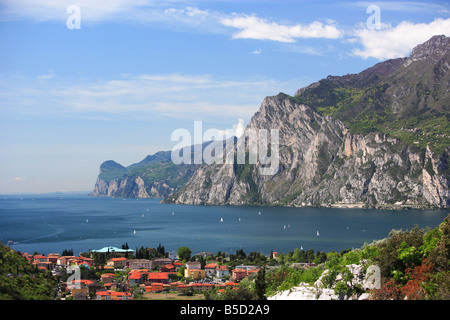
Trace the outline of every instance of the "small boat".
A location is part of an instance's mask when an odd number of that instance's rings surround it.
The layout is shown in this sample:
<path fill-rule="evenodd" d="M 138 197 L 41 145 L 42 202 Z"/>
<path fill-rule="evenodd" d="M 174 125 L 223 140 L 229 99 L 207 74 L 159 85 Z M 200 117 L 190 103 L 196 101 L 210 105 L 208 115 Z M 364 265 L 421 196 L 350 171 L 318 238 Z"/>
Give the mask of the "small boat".
<path fill-rule="evenodd" d="M 239 223 L 241 220 L 241 218 L 239 218 Z"/>
<path fill-rule="evenodd" d="M 12 245 L 17 243 L 11 240 L 10 239 L 7 243 L 7 245 Z"/>
<path fill-rule="evenodd" d="M 86 223 L 88 223 L 88 219 L 86 219 Z"/>
<path fill-rule="evenodd" d="M 318 230 L 317 229 L 316 235 L 319 236 L 320 235 Z"/>
<path fill-rule="evenodd" d="M 284 229 L 286 229 L 286 225 L 284 225 Z"/>
<path fill-rule="evenodd" d="M 261 212 L 257 213 L 260 215 L 261 215 Z"/>
<path fill-rule="evenodd" d="M 174 212 L 172 212 L 172 215 L 174 215 Z"/>
<path fill-rule="evenodd" d="M 136 230 L 134 230 L 133 233 L 136 234 Z"/>
<path fill-rule="evenodd" d="M 223 218 L 222 219 L 221 217 L 220 222 L 223 222 Z"/>
<path fill-rule="evenodd" d="M 303 250 L 303 247 L 301 245 L 301 250 Z"/>
<path fill-rule="evenodd" d="M 142 214 L 141 216 L 143 219 L 144 215 L 144 214 Z"/>

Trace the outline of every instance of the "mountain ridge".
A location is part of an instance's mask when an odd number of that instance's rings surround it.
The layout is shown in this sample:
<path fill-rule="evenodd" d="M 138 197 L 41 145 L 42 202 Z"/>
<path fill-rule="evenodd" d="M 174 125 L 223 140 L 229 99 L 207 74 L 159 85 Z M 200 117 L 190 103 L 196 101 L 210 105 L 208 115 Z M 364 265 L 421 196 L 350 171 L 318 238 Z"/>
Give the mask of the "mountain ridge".
<path fill-rule="evenodd" d="M 262 167 L 262 163 L 230 166 L 216 165 L 202 166 L 180 190 L 167 198 L 164 202 L 186 204 L 230 204 L 235 205 L 258 204 L 271 204 L 301 206 L 325 206 L 357 203 L 367 207 L 431 207 L 446 208 L 450 206 L 448 165 L 450 138 L 448 123 L 449 88 L 450 50 L 448 38 L 444 36 L 436 36 L 413 50 L 411 58 L 401 58 L 381 62 L 357 74 L 339 77 L 330 76 L 297 91 L 293 97 L 282 93 L 272 97 L 266 97 L 245 130 L 279 129 L 280 139 L 280 170 L 272 177 L 258 175 L 258 169 Z"/>

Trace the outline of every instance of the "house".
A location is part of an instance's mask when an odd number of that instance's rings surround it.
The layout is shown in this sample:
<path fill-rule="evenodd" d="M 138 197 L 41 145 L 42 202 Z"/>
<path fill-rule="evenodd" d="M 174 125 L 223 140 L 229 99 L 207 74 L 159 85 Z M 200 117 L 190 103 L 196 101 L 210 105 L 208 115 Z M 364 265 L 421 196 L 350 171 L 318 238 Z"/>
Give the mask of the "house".
<path fill-rule="evenodd" d="M 139 284 L 143 278 L 143 277 L 142 273 L 138 270 L 132 270 L 128 275 L 128 282 L 130 286 L 135 284 Z"/>
<path fill-rule="evenodd" d="M 147 269 L 151 269 L 152 262 L 150 260 L 146 259 L 133 259 L 131 260 L 127 260 L 126 263 L 127 267 L 133 270 L 135 270 L 143 268 Z"/>
<path fill-rule="evenodd" d="M 118 258 L 113 258 L 108 260 L 106 264 L 107 266 L 111 266 L 115 268 L 122 268 L 126 265 L 127 259 L 124 257 L 120 257 Z"/>
<path fill-rule="evenodd" d="M 234 281 L 239 281 L 247 277 L 247 270 L 243 269 L 235 269 L 233 270 L 232 271 L 232 279 L 236 280 Z"/>
<path fill-rule="evenodd" d="M 183 265 L 180 261 L 175 261 L 173 264 L 175 268 L 175 271 L 178 272 L 179 270 Z"/>
<path fill-rule="evenodd" d="M 62 256 L 57 258 L 57 265 L 66 266 L 70 265 L 69 264 L 69 260 L 73 259 L 76 257 L 74 256 Z"/>
<path fill-rule="evenodd" d="M 206 277 L 206 273 L 205 270 L 199 269 L 185 269 L 184 277 L 189 277 L 195 280 L 203 279 Z"/>
<path fill-rule="evenodd" d="M 175 267 L 173 264 L 168 264 L 163 266 L 162 266 L 160 270 L 162 272 L 176 272 Z"/>
<path fill-rule="evenodd" d="M 33 261 L 40 262 L 48 262 L 48 258 L 42 255 L 34 255 L 33 257 Z"/>
<path fill-rule="evenodd" d="M 238 265 L 240 266 L 236 266 L 235 269 L 242 269 L 247 271 L 259 269 L 259 267 L 257 266 L 252 266 Z"/>
<path fill-rule="evenodd" d="M 104 290 L 106 291 L 98 291 L 96 294 L 96 299 L 99 300 L 133 300 L 133 296 L 131 293 L 127 292 L 119 292 L 108 290 Z"/>
<path fill-rule="evenodd" d="M 145 291 L 148 292 L 162 292 L 164 289 L 164 284 L 162 283 L 155 282 L 153 283 L 145 286 Z"/>
<path fill-rule="evenodd" d="M 110 283 L 114 281 L 116 277 L 114 273 L 105 273 L 100 276 L 100 280 L 104 283 Z"/>
<path fill-rule="evenodd" d="M 205 267 L 204 268 L 207 276 L 211 276 L 215 274 L 216 272 L 217 267 L 218 269 L 218 264 L 216 263 L 212 263 L 205 265 Z"/>
<path fill-rule="evenodd" d="M 178 282 L 171 282 L 170 285 L 170 290 L 175 291 L 177 291 L 179 286 L 180 285 L 184 285 L 184 283 L 180 281 L 176 281 Z"/>
<path fill-rule="evenodd" d="M 214 284 L 206 283 L 192 283 L 188 285 L 190 291 L 205 291 L 210 290 L 214 288 Z"/>
<path fill-rule="evenodd" d="M 179 258 L 178 254 L 173 252 L 169 252 L 168 254 L 168 258 L 172 260 L 178 260 Z"/>
<path fill-rule="evenodd" d="M 205 258 L 211 256 L 213 256 L 213 253 L 211 252 L 200 252 L 193 255 L 196 256 L 197 256 Z"/>
<path fill-rule="evenodd" d="M 278 259 L 278 252 L 273 252 L 272 254 L 274 259 Z"/>
<path fill-rule="evenodd" d="M 169 273 L 163 272 L 149 272 L 147 276 L 147 283 L 156 283 L 169 284 Z"/>
<path fill-rule="evenodd" d="M 197 261 L 190 261 L 192 262 L 187 262 L 185 265 L 186 269 L 201 269 L 201 263 Z"/>
<path fill-rule="evenodd" d="M 81 288 L 75 288 L 71 290 L 71 295 L 74 300 L 87 300 L 87 288 L 85 287 Z"/>
<path fill-rule="evenodd" d="M 216 275 L 218 278 L 222 278 L 228 276 L 229 276 L 229 269 L 224 265 L 220 266 L 216 271 Z"/>
<path fill-rule="evenodd" d="M 163 267 L 165 265 L 171 264 L 172 263 L 172 259 L 166 258 L 156 258 L 151 260 L 151 264 L 149 268 L 151 270 L 155 270 L 155 269 Z"/>
<path fill-rule="evenodd" d="M 51 263 L 56 264 L 57 262 L 58 257 L 59 259 L 59 254 L 55 253 L 50 253 L 52 254 L 48 254 L 48 261 L 53 262 Z"/>

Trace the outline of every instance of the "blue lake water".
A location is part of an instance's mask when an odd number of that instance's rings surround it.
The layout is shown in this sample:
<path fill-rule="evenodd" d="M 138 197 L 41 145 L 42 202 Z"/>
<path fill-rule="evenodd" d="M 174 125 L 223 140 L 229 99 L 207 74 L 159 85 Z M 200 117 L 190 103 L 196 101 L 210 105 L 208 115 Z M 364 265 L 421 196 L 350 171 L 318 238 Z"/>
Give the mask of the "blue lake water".
<path fill-rule="evenodd" d="M 241 248 L 247 253 L 254 251 L 268 254 L 271 250 L 284 253 L 300 248 L 329 252 L 361 247 L 363 244 L 387 237 L 392 229 L 410 229 L 417 225 L 421 228 L 438 226 L 450 212 L 446 210 L 384 210 L 317 208 L 264 207 L 252 206 L 197 206 L 162 204 L 159 199 L 132 199 L 102 198 L 83 196 L 65 196 L 0 196 L 0 240 L 4 245 L 10 240 L 18 243 L 10 246 L 20 252 L 60 253 L 65 249 L 73 249 L 75 254 L 109 246 L 121 247 L 126 242 L 132 250 L 142 246 L 155 248 L 161 243 L 167 251 L 175 251 L 181 246 L 188 246 L 194 253 L 204 251 L 233 253 Z"/>

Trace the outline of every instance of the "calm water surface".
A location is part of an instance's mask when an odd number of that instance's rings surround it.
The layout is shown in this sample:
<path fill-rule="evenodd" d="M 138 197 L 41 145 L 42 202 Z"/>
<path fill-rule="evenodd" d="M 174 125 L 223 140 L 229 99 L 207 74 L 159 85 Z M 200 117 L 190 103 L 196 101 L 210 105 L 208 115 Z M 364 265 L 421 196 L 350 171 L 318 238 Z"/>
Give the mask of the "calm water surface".
<path fill-rule="evenodd" d="M 181 246 L 188 246 L 194 253 L 204 251 L 233 253 L 238 249 L 243 249 L 246 253 L 257 251 L 267 254 L 272 250 L 284 253 L 292 251 L 296 248 L 311 249 L 328 252 L 361 247 L 365 242 L 370 243 L 374 240 L 385 238 L 392 229 L 410 229 L 417 225 L 422 228 L 438 226 L 450 212 L 445 210 L 379 210 L 351 209 L 232 206 L 196 206 L 161 204 L 159 199 L 117 199 L 82 196 L 64 196 L 59 197 L 51 196 L 0 196 L 0 241 L 5 244 L 10 240 L 18 243 L 10 247 L 22 252 L 60 253 L 65 249 L 73 249 L 74 254 L 108 246 L 120 247 L 126 242 L 132 250 L 142 246 L 156 248 L 160 242 L 167 251 L 175 251 Z"/>

